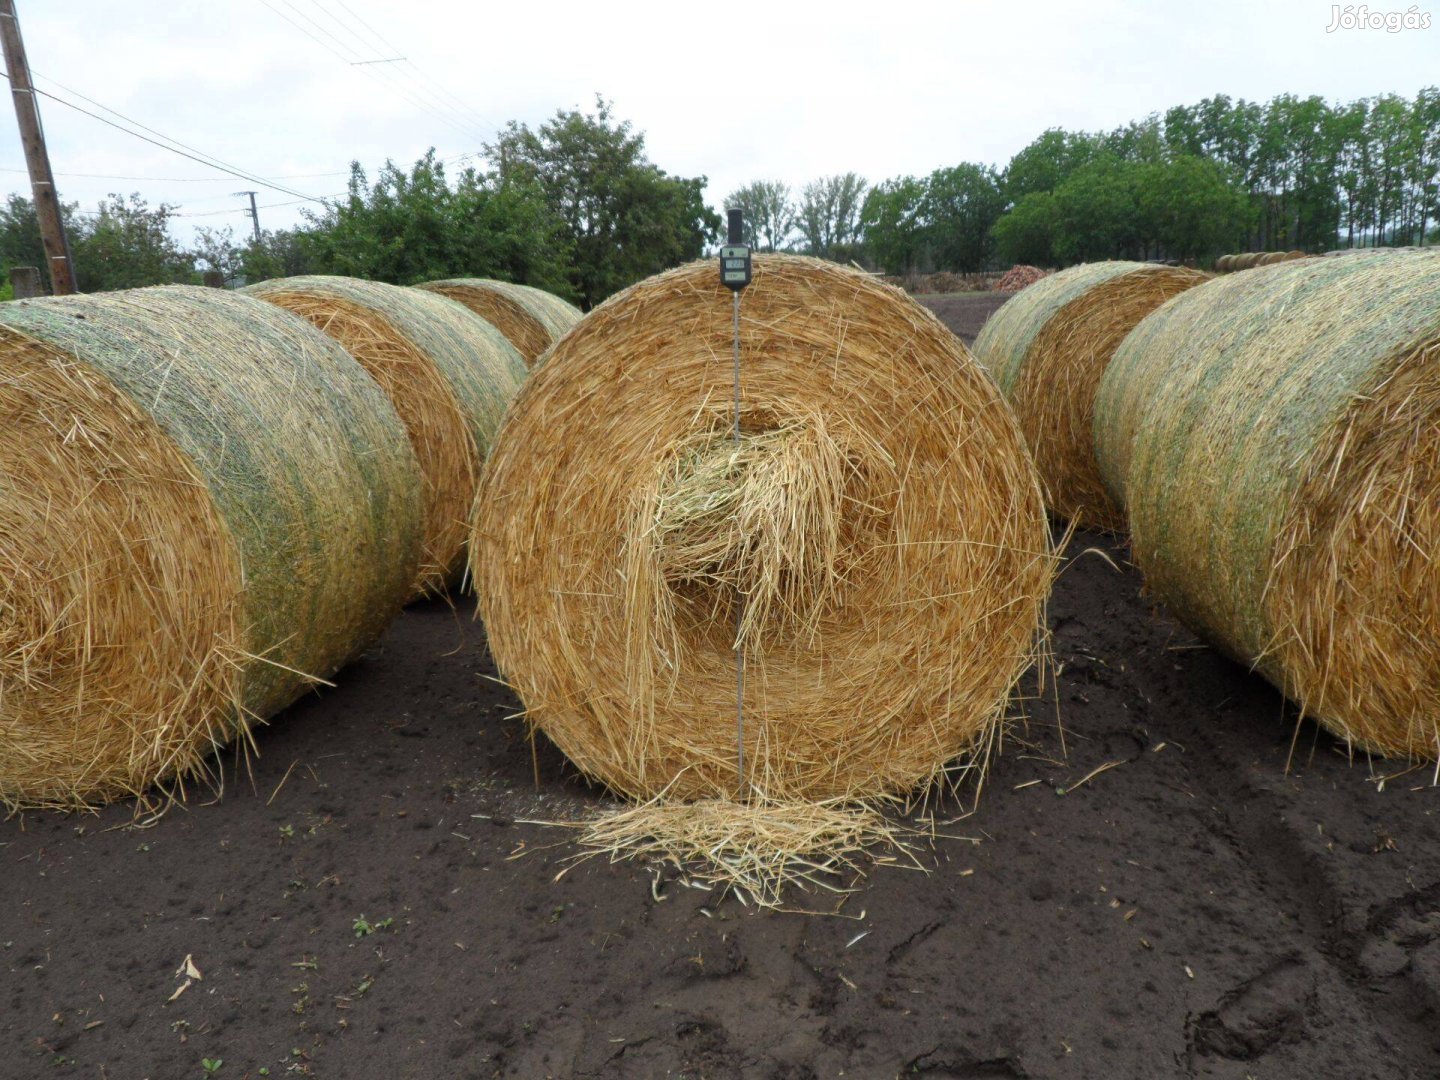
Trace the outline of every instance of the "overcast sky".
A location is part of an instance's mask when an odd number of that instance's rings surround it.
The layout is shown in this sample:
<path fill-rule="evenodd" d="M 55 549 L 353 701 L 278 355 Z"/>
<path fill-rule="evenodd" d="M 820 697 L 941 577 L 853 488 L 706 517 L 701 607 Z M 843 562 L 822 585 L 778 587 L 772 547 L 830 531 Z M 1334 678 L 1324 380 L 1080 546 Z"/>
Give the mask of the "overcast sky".
<path fill-rule="evenodd" d="M 342 193 L 349 161 L 409 163 L 433 145 L 444 159 L 474 153 L 510 118 L 534 125 L 561 108 L 589 107 L 598 92 L 646 135 L 651 159 L 672 174 L 709 176 L 708 200 L 718 208 L 729 191 L 754 178 L 779 178 L 797 187 L 819 175 L 854 170 L 872 181 L 970 160 L 1001 164 L 1048 126 L 1101 130 L 1218 93 L 1260 100 L 1285 92 L 1344 100 L 1440 83 L 1440 0 L 1421 0 L 1416 10 L 1433 14 L 1431 29 L 1330 31 L 1332 6 L 1321 2 L 960 2 L 875 2 L 594 3 L 434 0 L 16 0 L 36 84 L 118 123 L 140 123 L 292 192 L 288 194 L 226 176 L 42 98 L 42 113 L 62 197 L 90 209 L 111 190 L 181 205 L 184 238 L 194 225 L 250 227 L 233 192 L 258 187 L 262 225 L 282 228 L 300 220 L 294 198 Z M 0 167 L 8 190 L 29 192 L 12 110 L 0 108 Z M 79 94 L 126 116 L 126 122 L 80 99 Z M 1410 4 L 1382 2 L 1375 9 L 1404 11 Z"/>

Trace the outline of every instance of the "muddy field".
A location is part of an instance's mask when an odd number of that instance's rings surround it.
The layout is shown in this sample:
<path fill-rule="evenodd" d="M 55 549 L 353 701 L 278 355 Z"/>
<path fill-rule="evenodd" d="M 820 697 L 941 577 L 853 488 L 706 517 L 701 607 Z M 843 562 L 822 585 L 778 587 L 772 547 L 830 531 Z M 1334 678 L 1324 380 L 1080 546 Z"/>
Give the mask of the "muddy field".
<path fill-rule="evenodd" d="M 1388 777 L 1295 720 L 1269 685 L 1205 647 L 1145 602 L 1122 547 L 1083 533 L 1074 538 L 1049 611 L 1059 678 L 1045 696 L 1024 705 L 978 799 L 940 807 L 944 837 L 923 851 L 927 872 L 879 867 L 830 915 L 764 914 L 640 866 L 585 862 L 555 880 L 573 853 L 564 830 L 533 824 L 603 805 L 548 748 L 533 757 L 468 609 L 430 603 L 409 609 L 370 656 L 258 734 L 260 757 L 246 769 L 229 760 L 223 800 L 202 795 L 143 829 L 124 806 L 91 816 L 29 814 L 0 823 L 0 1076 L 173 1080 L 308 1076 L 339 1080 L 517 1077 L 758 1078 L 1020 1077 L 1429 1078 L 1440 1074 L 1440 846 L 1432 835 L 1437 794 L 1425 769 Z M 997 301 L 982 296 L 935 298 L 934 307 L 968 340 Z"/>

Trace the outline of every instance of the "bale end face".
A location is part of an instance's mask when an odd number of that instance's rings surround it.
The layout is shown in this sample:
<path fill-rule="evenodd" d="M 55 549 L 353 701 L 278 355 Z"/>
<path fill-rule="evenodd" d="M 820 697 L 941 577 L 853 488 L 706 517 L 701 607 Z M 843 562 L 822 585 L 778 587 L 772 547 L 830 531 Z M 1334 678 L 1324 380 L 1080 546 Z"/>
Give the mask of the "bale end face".
<path fill-rule="evenodd" d="M 742 439 L 731 443 L 730 300 L 706 262 L 637 284 L 585 318 L 531 375 L 495 444 L 477 505 L 471 559 L 492 650 L 529 716 L 587 774 L 636 799 L 751 798 L 765 803 L 872 798 L 914 790 L 958 757 L 984 749 L 1016 679 L 1030 662 L 1053 566 L 1034 470 L 1008 410 L 961 344 L 922 308 L 869 277 L 812 259 L 760 257 L 742 303 Z M 745 656 L 745 778 L 736 774 L 736 642 Z"/>

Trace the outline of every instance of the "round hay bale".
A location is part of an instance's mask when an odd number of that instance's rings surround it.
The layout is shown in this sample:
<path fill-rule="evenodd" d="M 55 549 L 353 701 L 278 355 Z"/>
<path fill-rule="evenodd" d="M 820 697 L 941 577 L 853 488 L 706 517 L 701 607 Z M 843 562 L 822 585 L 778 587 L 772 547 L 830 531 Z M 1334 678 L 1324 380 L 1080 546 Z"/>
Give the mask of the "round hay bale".
<path fill-rule="evenodd" d="M 525 378 L 525 366 L 518 352 L 495 327 L 448 298 L 425 291 L 336 276 L 305 276 L 271 280 L 248 287 L 244 292 L 300 315 L 340 343 L 384 388 L 407 430 L 421 470 L 424 511 L 424 545 L 415 593 L 441 591 L 460 582 L 467 525 L 485 455 L 511 398 Z"/>
<path fill-rule="evenodd" d="M 1295 261 L 1312 257 L 1306 251 L 1295 249 L 1285 253 L 1285 261 Z"/>
<path fill-rule="evenodd" d="M 742 445 L 732 443 L 731 301 L 712 262 L 695 263 L 642 282 L 607 301 L 557 344 L 514 403 L 487 465 L 470 550 L 492 653 L 525 704 L 526 716 L 591 777 L 634 798 L 748 798 L 780 803 L 910 792 L 958 756 L 986 747 L 1012 687 L 1032 659 L 1040 613 L 1052 577 L 1050 542 L 1037 479 L 1013 415 L 963 345 L 916 302 L 860 272 L 805 257 L 757 255 L 753 283 L 742 296 Z M 736 641 L 745 657 L 745 777 L 739 783 L 736 755 Z"/>
<path fill-rule="evenodd" d="M 1051 510 L 1061 518 L 1115 532 L 1124 531 L 1124 514 L 1110 499 L 1095 462 L 1092 433 L 1094 396 L 1115 348 L 1139 321 L 1170 298 L 1209 278 L 1201 271 L 1132 262 L 1104 262 L 1075 266 L 1031 285 L 990 316 L 974 344 L 975 356 L 987 367 L 1013 408 L 1036 462 Z"/>
<path fill-rule="evenodd" d="M 1097 451 L 1106 481 L 1128 510 L 1136 560 L 1153 592 L 1190 626 L 1243 663 L 1252 664 L 1306 712 L 1355 745 L 1389 755 L 1435 757 L 1440 746 L 1440 432 L 1440 253 L 1376 254 L 1289 263 L 1270 272 L 1218 280 L 1176 299 L 1140 324 L 1121 346 L 1102 384 L 1096 411 Z"/>
<path fill-rule="evenodd" d="M 1261 255 L 1256 264 L 1258 266 L 1269 266 L 1284 262 L 1288 257 L 1286 252 L 1268 252 Z"/>
<path fill-rule="evenodd" d="M 527 367 L 532 366 L 549 347 L 581 319 L 582 311 L 555 295 L 537 288 L 489 279 L 459 278 L 422 283 L 414 287 L 439 293 L 461 303 L 477 315 L 495 325 L 518 350 Z"/>
<path fill-rule="evenodd" d="M 0 305 L 0 671 L 0 801 L 11 807 L 84 805 L 141 792 L 158 782 L 201 774 L 208 754 L 279 710 L 373 641 L 407 598 L 419 558 L 419 472 L 398 417 L 373 380 L 334 342 L 280 309 L 217 289 L 171 287 Z"/>
<path fill-rule="evenodd" d="M 1255 267 L 1263 253 L 1257 252 L 1248 252 L 1238 255 L 1233 265 L 1233 269 L 1238 270 L 1247 270 Z"/>
<path fill-rule="evenodd" d="M 1229 273 L 1233 268 L 1233 264 L 1236 258 L 1234 254 L 1226 254 L 1219 257 L 1215 262 L 1214 269 L 1216 273 Z"/>

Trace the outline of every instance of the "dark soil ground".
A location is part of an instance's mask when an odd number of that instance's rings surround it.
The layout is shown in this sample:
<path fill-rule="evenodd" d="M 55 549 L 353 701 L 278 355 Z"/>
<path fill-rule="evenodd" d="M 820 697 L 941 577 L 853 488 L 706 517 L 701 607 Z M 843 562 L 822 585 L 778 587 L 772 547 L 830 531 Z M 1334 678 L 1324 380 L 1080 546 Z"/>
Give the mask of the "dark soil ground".
<path fill-rule="evenodd" d="M 633 864 L 584 863 L 555 880 L 572 851 L 563 830 L 526 823 L 603 804 L 546 748 L 535 763 L 468 610 L 433 603 L 409 609 L 371 655 L 262 731 L 252 773 L 229 771 L 223 800 L 199 798 L 138 830 L 127 806 L 84 817 L 32 813 L 0 824 L 0 1076 L 181 1080 L 235 1080 L 303 1075 L 336 1080 L 509 1077 L 872 1078 L 1428 1078 L 1440 1075 L 1440 850 L 1434 835 L 1437 794 L 1425 769 L 1386 778 L 1307 725 L 1296 731 L 1292 715 L 1269 685 L 1200 644 L 1143 600 L 1123 548 L 1085 533 L 1074 538 L 1049 611 L 1059 675 L 1056 692 L 1025 707 L 971 816 L 949 823 L 926 856 L 929 872 L 879 867 L 832 917 L 760 912 Z M 937 299 L 934 306 L 968 338 L 996 303 L 986 296 Z M 185 987 L 185 958 L 204 976 Z M 941 807 L 947 821 L 970 807 Z"/>

